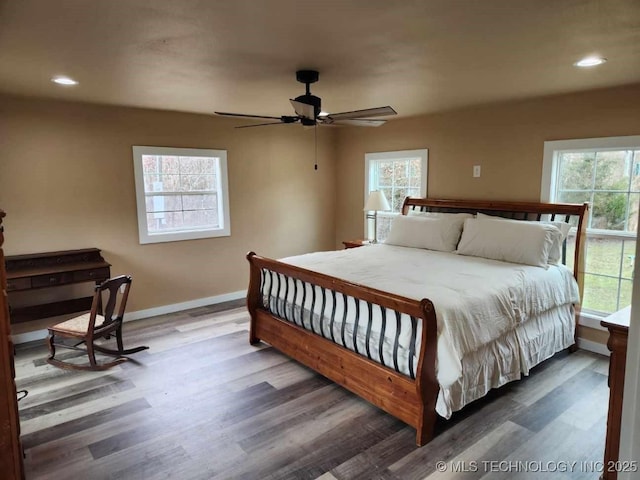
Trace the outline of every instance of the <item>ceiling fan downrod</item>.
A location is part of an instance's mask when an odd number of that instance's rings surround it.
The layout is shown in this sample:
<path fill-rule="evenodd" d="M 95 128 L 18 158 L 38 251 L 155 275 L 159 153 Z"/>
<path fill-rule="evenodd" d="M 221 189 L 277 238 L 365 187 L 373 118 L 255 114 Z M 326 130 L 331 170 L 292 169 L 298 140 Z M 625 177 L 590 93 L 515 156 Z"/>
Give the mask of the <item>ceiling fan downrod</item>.
<path fill-rule="evenodd" d="M 314 70 L 297 70 L 296 73 L 296 79 L 297 81 L 306 85 L 306 94 L 309 95 L 310 93 L 310 84 L 315 83 L 319 80 L 319 72 Z"/>

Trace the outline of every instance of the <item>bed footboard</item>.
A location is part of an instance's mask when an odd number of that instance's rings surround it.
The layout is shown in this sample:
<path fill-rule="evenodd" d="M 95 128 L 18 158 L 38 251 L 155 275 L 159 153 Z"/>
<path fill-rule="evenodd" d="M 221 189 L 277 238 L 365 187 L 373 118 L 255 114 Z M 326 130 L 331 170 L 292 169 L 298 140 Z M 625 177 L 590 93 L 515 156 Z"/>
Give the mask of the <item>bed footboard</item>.
<path fill-rule="evenodd" d="M 250 266 L 250 280 L 247 298 L 247 306 L 251 317 L 250 328 L 250 342 L 254 344 L 262 340 L 294 359 L 307 366 L 415 428 L 417 445 L 423 445 L 432 438 L 436 417 L 435 406 L 439 388 L 435 372 L 437 329 L 435 312 L 432 302 L 426 299 L 418 301 L 366 287 L 259 256 L 251 251 L 247 256 Z M 374 311 L 380 316 L 383 330 L 388 320 L 396 332 L 391 354 L 383 352 L 382 334 L 376 342 L 371 328 Z M 407 367 L 403 368 L 398 351 L 398 338 L 402 332 L 411 334 L 410 345 L 416 346 L 414 351 L 409 347 Z M 355 314 L 355 328 L 346 329 L 347 310 Z M 355 337 L 360 325 L 366 332 L 366 340 L 358 342 Z M 341 327 L 333 327 L 334 317 L 342 317 Z M 303 289 L 299 296 L 291 292 L 289 288 Z M 329 319 L 330 326 L 323 326 L 322 318 Z M 302 302 L 296 306 L 294 299 L 301 295 Z"/>

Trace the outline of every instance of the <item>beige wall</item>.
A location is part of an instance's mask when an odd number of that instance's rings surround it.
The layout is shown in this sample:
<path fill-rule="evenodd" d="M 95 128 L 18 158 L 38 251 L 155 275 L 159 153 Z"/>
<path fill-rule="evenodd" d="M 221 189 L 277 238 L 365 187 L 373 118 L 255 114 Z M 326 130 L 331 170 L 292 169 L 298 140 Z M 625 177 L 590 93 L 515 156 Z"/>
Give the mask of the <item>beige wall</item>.
<path fill-rule="evenodd" d="M 129 273 L 135 277 L 128 310 L 133 311 L 227 293 L 247 288 L 248 270 L 244 255 L 250 250 L 274 257 L 332 248 L 335 236 L 334 202 L 335 154 L 334 132 L 324 128 L 318 135 L 319 171 L 313 169 L 314 149 L 313 132 L 296 125 L 237 130 L 231 127 L 239 122 L 210 116 L 0 96 L 0 207 L 8 213 L 5 222 L 5 251 L 7 255 L 92 247 L 100 247 L 114 274 Z M 147 145 L 226 149 L 228 153 L 228 174 L 230 195 L 231 237 L 142 245 L 138 241 L 132 153 L 131 145 Z"/>
<path fill-rule="evenodd" d="M 336 221 L 336 246 L 345 239 L 362 237 L 364 229 L 363 209 L 364 201 L 364 154 L 374 152 L 429 148 L 428 197 L 539 201 L 544 141 L 563 139 L 631 135 L 640 135 L 640 85 L 627 87 L 483 106 L 394 121 L 375 129 L 346 129 L 338 131 L 338 145 Z M 481 178 L 472 178 L 472 165 L 482 166 Z"/>
<path fill-rule="evenodd" d="M 578 326 L 578 336 L 582 339 L 606 345 L 609 335 L 608 331 L 604 330 L 598 330 L 582 326 Z"/>
<path fill-rule="evenodd" d="M 139 310 L 237 291 L 246 288 L 247 268 L 244 256 L 249 249 L 272 258 L 341 246 L 341 240 L 363 236 L 364 156 L 366 152 L 429 148 L 428 193 L 432 197 L 527 200 L 539 200 L 544 140 L 640 134 L 640 85 L 627 87 L 484 106 L 394 121 L 378 129 L 319 129 L 319 171 L 313 171 L 313 132 L 295 125 L 235 130 L 236 122 L 210 116 L 0 96 L 0 208 L 6 209 L 6 254 L 14 254 L 91 247 L 101 247 L 115 274 L 130 273 L 135 277 L 129 309 Z M 228 149 L 231 221 L 232 237 L 143 245 L 138 244 L 131 145 L 148 145 Z M 482 178 L 471 178 L 473 164 L 482 165 Z M 602 335 L 584 330 L 584 338 L 602 342 Z"/>

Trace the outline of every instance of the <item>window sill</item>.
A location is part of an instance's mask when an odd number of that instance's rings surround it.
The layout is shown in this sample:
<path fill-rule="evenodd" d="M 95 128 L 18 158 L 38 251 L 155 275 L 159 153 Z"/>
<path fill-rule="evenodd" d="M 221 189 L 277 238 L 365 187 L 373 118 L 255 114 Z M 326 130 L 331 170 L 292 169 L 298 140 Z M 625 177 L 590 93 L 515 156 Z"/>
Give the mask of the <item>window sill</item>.
<path fill-rule="evenodd" d="M 579 325 L 596 330 L 606 331 L 608 330 L 599 323 L 605 319 L 608 315 L 598 315 L 593 313 L 585 312 L 580 312 Z"/>

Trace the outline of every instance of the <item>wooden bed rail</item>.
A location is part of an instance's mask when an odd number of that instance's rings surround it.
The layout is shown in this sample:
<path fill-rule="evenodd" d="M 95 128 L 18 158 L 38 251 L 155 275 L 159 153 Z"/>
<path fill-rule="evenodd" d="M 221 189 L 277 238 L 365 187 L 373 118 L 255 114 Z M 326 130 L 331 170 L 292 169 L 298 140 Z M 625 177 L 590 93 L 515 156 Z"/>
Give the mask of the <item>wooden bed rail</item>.
<path fill-rule="evenodd" d="M 580 215 L 582 211 L 588 207 L 588 203 L 580 204 L 572 204 L 529 202 L 491 201 L 473 200 L 440 199 L 406 197 L 403 203 L 403 213 L 405 215 L 409 207 L 424 207 L 430 211 L 446 211 L 443 209 L 450 209 L 459 212 L 465 212 L 472 213 L 488 211 L 499 212 L 521 212 L 535 214 Z"/>
<path fill-rule="evenodd" d="M 252 251 L 246 256 L 252 267 L 279 273 L 321 287 L 325 288 L 371 303 L 384 306 L 411 316 L 420 317 L 424 314 L 421 302 L 397 295 L 335 278 L 330 276 L 285 263 L 259 256 Z M 429 308 L 433 308 L 431 302 L 427 301 Z"/>
<path fill-rule="evenodd" d="M 431 439 L 436 418 L 435 405 L 439 389 L 435 371 L 437 344 L 437 328 L 435 311 L 432 302 L 426 299 L 419 301 L 363 286 L 291 265 L 262 257 L 250 252 L 247 256 L 250 266 L 250 280 L 247 298 L 247 306 L 251 316 L 250 331 L 250 342 L 254 344 L 262 340 L 348 389 L 417 429 L 417 444 L 422 445 Z M 419 352 L 415 352 L 418 359 L 415 375 L 408 376 L 375 361 L 368 351 L 366 355 L 360 355 L 286 318 L 278 309 L 265 304 L 263 288 L 266 275 L 280 275 L 286 278 L 333 292 L 391 311 L 401 314 L 420 320 L 421 343 Z M 278 281 L 278 295 L 280 299 L 280 281 Z"/>

